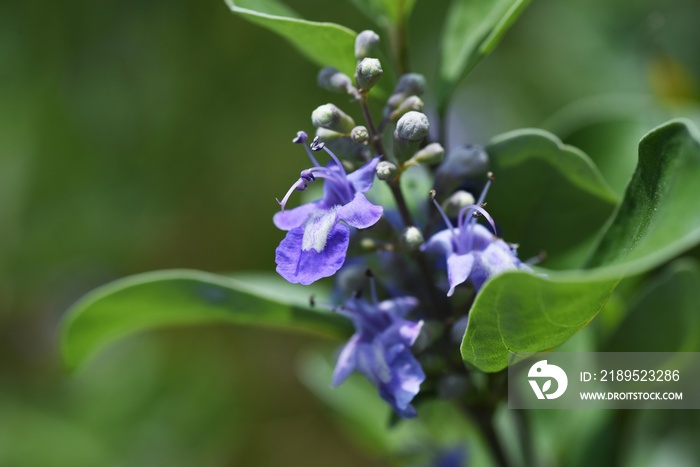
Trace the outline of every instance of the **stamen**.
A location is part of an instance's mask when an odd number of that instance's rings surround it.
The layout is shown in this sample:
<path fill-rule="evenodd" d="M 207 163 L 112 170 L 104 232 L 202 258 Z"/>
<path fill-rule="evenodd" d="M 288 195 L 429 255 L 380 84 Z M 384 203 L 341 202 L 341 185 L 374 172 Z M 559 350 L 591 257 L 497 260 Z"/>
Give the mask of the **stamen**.
<path fill-rule="evenodd" d="M 542 250 L 535 256 L 523 262 L 528 265 L 536 265 L 540 263 L 545 260 L 546 260 L 547 256 L 546 251 Z"/>
<path fill-rule="evenodd" d="M 464 219 L 470 215 L 474 216 L 469 220 L 469 227 L 473 226 L 472 222 L 476 224 L 476 216 L 479 214 L 483 215 L 487 220 L 491 226 L 495 236 L 496 230 L 495 223 L 490 215 L 483 207 L 479 205 L 474 204 L 472 205 L 467 205 L 461 209 L 458 217 L 460 230 L 464 224 Z"/>
<path fill-rule="evenodd" d="M 376 281 L 373 273 L 371 269 L 367 269 L 365 273 L 366 277 L 368 277 L 369 281 L 370 288 L 370 292 L 373 303 L 376 307 L 378 304 L 378 302 L 376 286 Z"/>
<path fill-rule="evenodd" d="M 285 206 L 294 191 L 297 190 L 301 191 L 305 190 L 308 186 L 307 182 L 303 178 L 299 178 L 289 189 L 282 201 L 275 199 L 280 206 L 282 212 L 284 212 Z"/>
<path fill-rule="evenodd" d="M 324 142 L 320 141 L 320 139 L 317 135 L 312 142 L 310 146 L 312 151 L 319 151 L 323 150 L 330 155 L 330 156 L 341 170 L 343 175 L 346 176 L 347 174 L 343 165 L 339 158 L 328 148 Z"/>
<path fill-rule="evenodd" d="M 321 167 L 318 161 L 314 156 L 307 145 L 305 144 L 308 139 L 307 133 L 303 131 L 299 131 L 296 136 L 292 141 L 293 143 L 298 144 L 302 144 L 308 155 L 313 165 L 317 167 Z"/>
<path fill-rule="evenodd" d="M 436 190 L 432 189 L 430 191 L 430 196 L 431 200 L 434 204 L 446 225 L 455 237 L 457 237 L 457 233 L 456 233 L 453 225 L 450 221 L 448 217 L 442 208 L 436 200 Z"/>
<path fill-rule="evenodd" d="M 477 205 L 481 205 L 484 203 L 485 199 L 486 196 L 492 183 L 495 179 L 493 174 L 492 172 L 488 172 L 487 174 L 488 180 L 483 189 L 476 203 Z"/>

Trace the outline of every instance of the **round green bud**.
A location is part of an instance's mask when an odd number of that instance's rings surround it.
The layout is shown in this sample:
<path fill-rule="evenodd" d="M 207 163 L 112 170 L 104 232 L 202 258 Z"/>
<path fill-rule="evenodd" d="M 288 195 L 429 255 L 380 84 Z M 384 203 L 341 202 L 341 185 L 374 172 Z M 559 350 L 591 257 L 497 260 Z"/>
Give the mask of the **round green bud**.
<path fill-rule="evenodd" d="M 355 126 L 355 121 L 336 106 L 330 103 L 320 106 L 312 112 L 312 124 L 316 127 L 323 128 L 344 134 L 349 134 Z"/>
<path fill-rule="evenodd" d="M 430 128 L 430 124 L 426 115 L 420 112 L 414 111 L 409 111 L 399 119 L 395 132 L 396 139 L 414 143 L 422 141 L 429 134 Z"/>
<path fill-rule="evenodd" d="M 462 208 L 468 205 L 471 205 L 475 203 L 475 198 L 469 193 L 465 191 L 461 190 L 456 192 L 452 195 L 444 202 L 442 206 L 446 214 L 450 217 L 457 217 Z"/>
<path fill-rule="evenodd" d="M 369 139 L 369 134 L 367 128 L 364 126 L 357 126 L 351 130 L 351 138 L 355 141 L 359 143 L 366 143 Z"/>
<path fill-rule="evenodd" d="M 392 112 L 388 117 L 392 120 L 396 120 L 410 111 L 422 111 L 424 106 L 422 99 L 418 96 L 412 95 L 407 98 L 399 105 L 397 109 Z"/>
<path fill-rule="evenodd" d="M 414 251 L 418 249 L 424 242 L 424 238 L 421 232 L 417 227 L 413 226 L 409 226 L 404 228 L 401 234 L 400 238 L 400 242 L 403 247 L 410 251 Z"/>
<path fill-rule="evenodd" d="M 417 151 L 407 163 L 411 165 L 422 164 L 436 164 L 441 162 L 444 157 L 444 149 L 440 143 L 432 143 Z"/>
<path fill-rule="evenodd" d="M 369 30 L 361 31 L 356 37 L 355 44 L 355 56 L 358 61 L 370 56 L 374 56 L 380 39 L 376 32 Z"/>
<path fill-rule="evenodd" d="M 357 84 L 359 88 L 366 91 L 372 88 L 380 79 L 383 73 L 380 61 L 375 58 L 365 58 L 357 65 L 356 76 Z"/>
<path fill-rule="evenodd" d="M 332 92 L 353 94 L 354 89 L 350 77 L 331 66 L 321 69 L 317 77 L 317 84 L 324 89 Z"/>
<path fill-rule="evenodd" d="M 377 177 L 381 180 L 386 181 L 392 179 L 396 175 L 397 171 L 397 167 L 393 163 L 386 161 L 382 161 L 377 165 L 376 172 Z"/>

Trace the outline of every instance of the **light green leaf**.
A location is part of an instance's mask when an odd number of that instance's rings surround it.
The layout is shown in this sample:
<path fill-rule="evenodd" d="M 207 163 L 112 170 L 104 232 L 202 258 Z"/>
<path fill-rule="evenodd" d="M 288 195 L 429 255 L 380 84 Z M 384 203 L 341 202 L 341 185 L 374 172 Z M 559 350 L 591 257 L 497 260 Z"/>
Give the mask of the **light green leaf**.
<path fill-rule="evenodd" d="M 557 347 L 593 319 L 603 306 L 623 276 L 642 273 L 662 264 L 700 241 L 700 210 L 696 208 L 700 195 L 700 139 L 696 129 L 688 121 L 672 121 L 648 133 L 640 143 L 638 166 L 622 201 L 589 261 L 589 269 L 578 271 L 547 271 L 547 277 L 519 272 L 510 272 L 493 278 L 480 291 L 470 313 L 470 320 L 461 348 L 463 360 L 488 372 L 499 371 L 508 365 L 509 353 L 534 353 Z"/>
<path fill-rule="evenodd" d="M 313 62 L 320 66 L 332 66 L 351 76 L 354 75 L 356 64 L 354 56 L 354 42 L 356 33 L 348 28 L 333 23 L 323 22 L 315 22 L 302 19 L 289 8 L 275 0 L 226 0 L 227 5 L 233 12 L 250 21 L 266 28 L 280 35 L 292 44 L 301 53 Z"/>
<path fill-rule="evenodd" d="M 563 145 L 555 136 L 540 130 L 518 130 L 494 138 L 486 147 L 495 180 L 487 198 L 489 210 L 507 240 L 519 244 L 521 257 L 526 258 L 534 256 L 541 250 L 546 250 L 549 260 L 546 267 L 555 268 L 580 266 L 585 258 L 580 258 L 611 214 L 618 202 L 618 198 L 586 155 L 574 147 Z"/>
<path fill-rule="evenodd" d="M 443 32 L 440 54 L 440 59 L 437 94 L 439 107 L 444 108 L 449 97 L 461 79 L 471 71 L 479 61 L 491 52 L 531 0 L 453 0 L 446 17 L 446 22 Z"/>
<path fill-rule="evenodd" d="M 241 275 L 237 277 L 228 277 L 192 270 L 169 270 L 136 275 L 110 283 L 88 294 L 71 308 L 62 322 L 61 341 L 63 359 L 68 368 L 74 368 L 85 362 L 95 352 L 113 342 L 138 332 L 164 326 L 227 323 L 279 327 L 314 333 L 342 339 L 352 334 L 352 326 L 346 318 L 328 311 L 308 307 L 308 296 L 313 290 L 305 287 L 303 296 L 289 291 L 294 288 L 282 280 L 271 275 Z"/>

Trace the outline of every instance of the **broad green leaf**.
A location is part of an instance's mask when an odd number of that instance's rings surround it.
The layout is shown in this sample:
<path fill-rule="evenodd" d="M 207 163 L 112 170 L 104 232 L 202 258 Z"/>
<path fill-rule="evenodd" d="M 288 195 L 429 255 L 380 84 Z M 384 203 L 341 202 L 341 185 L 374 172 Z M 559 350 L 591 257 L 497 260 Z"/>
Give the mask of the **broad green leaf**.
<path fill-rule="evenodd" d="M 465 361 L 488 373 L 504 369 L 509 364 L 509 353 L 530 354 L 554 348 L 564 342 L 589 323 L 606 303 L 618 283 L 618 279 L 596 279 L 581 275 L 559 278 L 554 271 L 546 277 L 520 272 L 510 272 L 495 277 L 482 288 L 470 312 L 469 323 L 461 347 L 462 356 Z"/>
<path fill-rule="evenodd" d="M 630 269 L 634 272 L 651 268 L 695 245 L 700 241 L 700 210 L 697 205 L 700 198 L 700 134 L 691 121 L 676 120 L 650 131 L 641 141 L 637 168 L 627 188 L 624 199 L 589 261 L 589 266 L 602 266 L 613 265 L 620 270 Z"/>
<path fill-rule="evenodd" d="M 515 272 L 503 274 L 490 280 L 479 293 L 470 313 L 470 320 L 461 348 L 463 360 L 485 371 L 498 371 L 508 366 L 509 354 L 540 352 L 558 346 L 593 319 L 604 305 L 623 276 L 642 273 L 662 264 L 700 241 L 700 210 L 696 208 L 700 195 L 700 138 L 690 122 L 672 121 L 650 132 L 640 142 L 638 166 L 621 203 L 598 243 L 589 263 L 589 269 L 578 271 L 547 271 L 547 276 Z"/>
<path fill-rule="evenodd" d="M 350 76 L 354 75 L 356 64 L 354 56 L 354 42 L 356 33 L 348 28 L 333 23 L 308 21 L 300 18 L 292 10 L 275 0 L 226 0 L 227 5 L 233 12 L 250 21 L 266 28 L 278 34 L 287 40 L 305 56 L 313 62 L 321 66 L 332 66 L 342 71 Z"/>
<path fill-rule="evenodd" d="M 111 343 L 138 332 L 163 326 L 226 323 L 279 327 L 310 332 L 342 339 L 352 334 L 352 326 L 346 318 L 332 312 L 308 307 L 308 287 L 303 296 L 290 292 L 292 288 L 281 279 L 260 275 L 241 275 L 237 277 L 228 277 L 192 270 L 168 270 L 136 275 L 110 283 L 88 294 L 70 309 L 62 322 L 61 337 L 62 353 L 65 364 L 70 368 L 76 368 L 97 351 Z"/>
<path fill-rule="evenodd" d="M 549 260 L 546 266 L 558 269 L 564 266 L 580 266 L 585 258 L 579 258 L 577 264 L 576 257 L 586 253 L 585 246 L 591 244 L 600 229 L 612 213 L 619 200 L 587 156 L 576 148 L 562 144 L 555 136 L 540 130 L 519 130 L 496 137 L 486 147 L 495 180 L 487 198 L 489 209 L 506 240 L 520 244 L 520 257 L 527 258 L 537 255 L 540 250 L 546 250 Z"/>
<path fill-rule="evenodd" d="M 700 288 L 700 266 L 695 259 L 678 259 L 670 265 L 657 277 L 647 283 L 633 299 L 625 316 L 603 346 L 601 351 L 617 352 L 697 352 L 700 339 L 700 316 L 697 312 L 697 292 Z"/>
<path fill-rule="evenodd" d="M 370 19 L 376 22 L 378 25 L 388 29 L 396 25 L 401 21 L 405 21 L 408 17 L 415 3 L 415 0 L 351 0 L 352 3 L 359 9 Z"/>
<path fill-rule="evenodd" d="M 453 0 L 446 17 L 446 21 L 442 37 L 437 91 L 439 108 L 445 108 L 448 99 L 460 80 L 472 70 L 478 62 L 492 51 L 505 33 L 516 20 L 531 0 Z"/>

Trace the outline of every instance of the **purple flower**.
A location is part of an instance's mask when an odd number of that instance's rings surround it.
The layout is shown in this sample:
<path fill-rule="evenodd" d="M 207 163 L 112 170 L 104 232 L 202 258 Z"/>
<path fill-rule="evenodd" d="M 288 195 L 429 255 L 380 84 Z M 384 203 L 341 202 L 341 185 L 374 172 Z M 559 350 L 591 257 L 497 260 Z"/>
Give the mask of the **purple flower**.
<path fill-rule="evenodd" d="M 443 254 L 447 257 L 447 266 L 448 280 L 450 288 L 446 296 L 452 296 L 456 287 L 469 279 L 478 291 L 491 276 L 510 270 L 519 270 L 533 271 L 530 267 L 518 259 L 516 251 L 517 245 L 507 243 L 493 234 L 485 227 L 477 223 L 475 215 L 480 214 L 486 218 L 495 233 L 496 229 L 493 219 L 482 207 L 486 194 L 491 183 L 490 178 L 477 203 L 468 205 L 462 208 L 458 216 L 458 224 L 455 229 L 438 203 L 434 201 L 448 228 L 433 235 L 420 249 L 425 251 Z"/>
<path fill-rule="evenodd" d="M 307 135 L 300 131 L 293 142 L 303 144 L 315 167 L 302 171 L 299 179 L 289 190 L 280 203 L 282 210 L 272 218 L 277 228 L 289 231 L 276 250 L 277 272 L 289 282 L 308 285 L 321 278 L 331 276 L 343 265 L 349 242 L 350 227 L 362 229 L 374 225 L 382 216 L 383 208 L 370 203 L 364 195 L 372 186 L 379 157 L 373 159 L 354 172 L 347 174 L 342 165 L 335 155 L 315 138 L 310 147 L 315 151 L 325 150 L 334 160 L 325 167 L 321 166 L 306 145 Z M 322 199 L 285 211 L 284 208 L 293 191 L 306 189 L 308 183 L 319 178 L 325 179 Z"/>
<path fill-rule="evenodd" d="M 425 375 L 420 365 L 411 352 L 410 348 L 419 335 L 423 322 L 413 322 L 403 317 L 419 304 L 415 297 L 400 297 L 372 304 L 360 298 L 352 298 L 338 311 L 351 319 L 355 325 L 356 331 L 341 352 L 335 369 L 332 382 L 333 386 L 339 386 L 353 371 L 359 371 L 379 389 L 379 394 L 402 418 L 416 417 L 416 410 L 410 403 L 419 391 L 420 385 L 425 379 Z"/>

